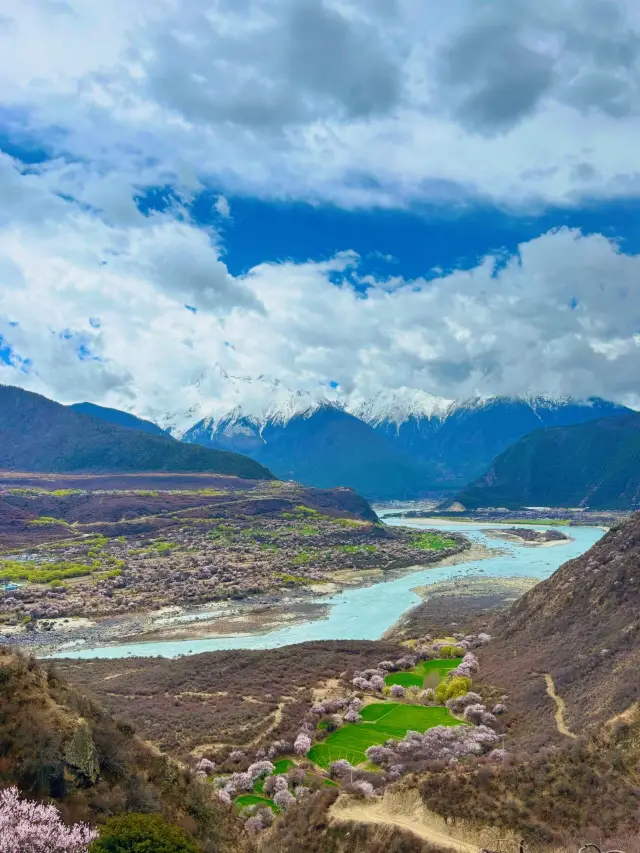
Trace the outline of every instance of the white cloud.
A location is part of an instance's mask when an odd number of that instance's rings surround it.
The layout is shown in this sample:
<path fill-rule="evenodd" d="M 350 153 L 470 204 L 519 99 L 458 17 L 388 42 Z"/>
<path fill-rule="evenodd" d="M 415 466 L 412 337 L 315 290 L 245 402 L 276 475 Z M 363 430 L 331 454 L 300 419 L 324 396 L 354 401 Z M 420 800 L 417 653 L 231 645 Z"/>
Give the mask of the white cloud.
<path fill-rule="evenodd" d="M 44 133 L 56 150 L 67 151 L 92 165 L 93 194 L 123 216 L 135 216 L 124 197 L 129 188 L 162 181 L 183 184 L 187 192 L 205 179 L 226 191 L 326 200 L 344 205 L 397 204 L 478 194 L 508 205 L 636 193 L 639 185 L 636 145 L 640 129 L 640 8 L 634 0 L 457 0 L 428 8 L 422 0 L 371 3 L 359 0 L 197 0 L 182 5 L 169 0 L 100 3 L 95 0 L 6 0 L 0 36 L 0 85 L 10 125 Z"/>
<path fill-rule="evenodd" d="M 231 215 L 231 209 L 230 204 L 226 197 L 222 195 L 219 195 L 216 200 L 214 205 L 215 209 L 220 216 L 224 219 L 229 219 Z"/>
<path fill-rule="evenodd" d="M 5 0 L 0 25 L 0 121 L 10 134 L 29 136 L 51 153 L 50 160 L 28 167 L 0 154 L 0 335 L 15 354 L 15 366 L 0 365 L 0 381 L 20 383 L 65 401 L 88 398 L 154 415 L 235 403 L 237 396 L 213 365 L 244 375 L 270 374 L 311 393 L 336 381 L 343 395 L 353 398 L 396 387 L 421 388 L 444 397 L 531 391 L 636 399 L 640 314 L 637 286 L 640 258 L 623 254 L 607 239 L 564 230 L 543 235 L 498 269 L 490 257 L 475 269 L 408 282 L 398 276 L 382 281 L 360 278 L 367 297 L 347 283 L 335 288 L 329 274 L 358 266 L 358 258 L 347 251 L 324 263 L 261 264 L 239 279 L 229 274 L 217 233 L 190 222 L 186 202 L 203 187 L 217 187 L 216 211 L 223 220 L 231 214 L 227 197 L 236 192 L 362 206 L 402 206 L 417 200 L 457 204 L 477 195 L 513 207 L 638 194 L 640 6 L 632 0 L 453 0 L 426 10 L 423 0 L 194 0 L 186 5 L 169 0 L 65 0 Z M 171 187 L 171 205 L 161 214 L 145 217 L 135 201 L 151 187 Z"/>
<path fill-rule="evenodd" d="M 16 355 L 17 367 L 1 366 L 0 380 L 38 390 L 66 402 L 87 398 L 157 417 L 170 413 L 183 422 L 187 410 L 200 413 L 242 402 L 213 365 L 219 364 L 232 374 L 254 376 L 268 372 L 289 387 L 316 393 L 331 381 L 339 383 L 342 398 L 357 402 L 381 389 L 418 388 L 447 398 L 489 394 L 531 392 L 604 396 L 635 403 L 640 346 L 640 256 L 626 255 L 607 238 L 562 228 L 521 245 L 518 254 L 499 264 L 490 256 L 473 269 L 420 281 L 359 279 L 357 255 L 347 251 L 323 263 L 264 263 L 240 278 L 231 276 L 221 258 L 216 236 L 169 212 L 117 227 L 80 204 L 57 197 L 49 176 L 21 175 L 5 162 L 5 182 L 12 190 L 14 218 L 0 232 L 0 335 Z M 334 273 L 351 269 L 360 290 L 346 282 L 338 287 L 330 282 Z"/>

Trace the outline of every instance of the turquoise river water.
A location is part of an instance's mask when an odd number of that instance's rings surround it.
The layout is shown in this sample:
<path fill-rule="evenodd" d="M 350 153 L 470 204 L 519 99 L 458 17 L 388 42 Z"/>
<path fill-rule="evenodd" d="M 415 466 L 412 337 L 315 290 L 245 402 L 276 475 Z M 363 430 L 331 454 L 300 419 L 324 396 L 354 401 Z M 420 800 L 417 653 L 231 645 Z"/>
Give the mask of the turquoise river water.
<path fill-rule="evenodd" d="M 332 596 L 317 601 L 329 605 L 328 617 L 278 629 L 268 633 L 231 635 L 216 638 L 137 643 L 82 649 L 66 652 L 64 656 L 74 658 L 116 658 L 132 656 L 158 656 L 169 657 L 228 649 L 266 649 L 315 640 L 377 640 L 409 609 L 422 600 L 412 589 L 419 586 L 471 575 L 502 578 L 519 576 L 545 579 L 565 561 L 581 555 L 603 535 L 603 530 L 592 527 L 561 527 L 572 540 L 552 547 L 532 547 L 486 537 L 481 531 L 488 524 L 450 523 L 437 523 L 438 530 L 462 532 L 476 542 L 492 548 L 498 548 L 504 553 L 480 561 L 430 568 L 419 568 L 409 574 L 366 587 L 344 590 Z M 393 519 L 388 524 L 423 528 L 433 526 L 428 523 Z"/>

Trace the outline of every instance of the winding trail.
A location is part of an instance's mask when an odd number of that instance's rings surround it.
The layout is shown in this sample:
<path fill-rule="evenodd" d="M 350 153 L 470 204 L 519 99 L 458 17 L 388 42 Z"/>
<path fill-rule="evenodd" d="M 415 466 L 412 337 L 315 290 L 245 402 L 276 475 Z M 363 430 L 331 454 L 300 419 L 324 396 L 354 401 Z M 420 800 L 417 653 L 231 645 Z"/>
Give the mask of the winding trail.
<path fill-rule="evenodd" d="M 567 725 L 565 719 L 566 705 L 563 699 L 557 694 L 552 676 L 548 673 L 541 673 L 546 683 L 546 690 L 547 694 L 554 702 L 556 706 L 555 717 L 556 725 L 559 732 L 563 735 L 573 739 L 577 739 L 577 735 L 570 730 Z"/>

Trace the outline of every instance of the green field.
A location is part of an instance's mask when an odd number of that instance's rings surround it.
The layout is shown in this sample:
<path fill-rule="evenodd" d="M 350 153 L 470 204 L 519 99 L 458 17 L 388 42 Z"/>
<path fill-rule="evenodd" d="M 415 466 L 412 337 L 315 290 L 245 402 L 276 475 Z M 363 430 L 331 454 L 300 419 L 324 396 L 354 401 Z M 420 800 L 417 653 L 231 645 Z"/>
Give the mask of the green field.
<path fill-rule="evenodd" d="M 361 712 L 363 719 L 362 723 L 345 725 L 328 736 L 325 741 L 315 745 L 308 754 L 308 758 L 321 767 L 326 769 L 333 760 L 345 759 L 355 766 L 366 760 L 365 753 L 370 746 L 383 744 L 390 738 L 402 739 L 409 730 L 423 732 L 430 728 L 440 725 L 454 726 L 461 724 L 449 712 L 446 708 L 437 706 L 429 707 L 388 702 L 371 704 L 364 707 Z"/>
<path fill-rule="evenodd" d="M 274 812 L 280 811 L 273 801 L 265 797 L 252 794 L 246 794 L 240 796 L 235 799 L 235 805 L 239 808 L 243 808 L 254 805 L 271 808 Z"/>
<path fill-rule="evenodd" d="M 452 658 L 450 659 L 439 659 L 423 661 L 411 670 L 404 672 L 399 672 L 389 673 L 385 678 L 385 682 L 387 686 L 398 684 L 404 687 L 416 686 L 422 688 L 425 684 L 425 679 L 433 673 L 437 674 L 439 681 L 449 672 L 457 667 L 463 658 Z M 435 683 L 432 685 L 427 685 L 435 687 Z"/>

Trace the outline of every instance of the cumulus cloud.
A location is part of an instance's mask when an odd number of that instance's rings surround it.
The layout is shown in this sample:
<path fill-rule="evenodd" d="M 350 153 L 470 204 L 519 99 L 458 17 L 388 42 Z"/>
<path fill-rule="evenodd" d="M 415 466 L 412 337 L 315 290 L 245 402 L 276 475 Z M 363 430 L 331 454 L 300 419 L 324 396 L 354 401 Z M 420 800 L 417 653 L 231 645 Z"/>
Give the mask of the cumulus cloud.
<path fill-rule="evenodd" d="M 400 205 L 452 196 L 486 196 L 509 206 L 628 194 L 638 170 L 635 149 L 639 131 L 640 7 L 632 0 L 457 0 L 427 8 L 421 0 L 390 3 L 359 0 L 198 0 L 177 5 L 170 0 L 47 3 L 42 0 L 6 0 L 0 39 L 0 81 L 7 110 L 0 118 L 16 132 L 41 135 L 55 154 L 100 166 L 85 183 L 98 205 L 135 219 L 126 194 L 135 186 L 172 183 L 191 193 L 203 178 L 223 191 L 336 202 L 344 206 Z"/>
<path fill-rule="evenodd" d="M 212 408 L 238 404 L 238 386 L 228 382 L 215 364 L 232 374 L 253 377 L 268 373 L 288 387 L 315 394 L 337 382 L 340 399 L 354 403 L 383 389 L 415 388 L 448 398 L 490 394 L 532 392 L 583 395 L 599 394 L 634 404 L 640 343 L 639 256 L 626 254 L 606 237 L 561 228 L 523 244 L 513 257 L 488 257 L 472 269 L 407 281 L 398 276 L 378 279 L 359 274 L 359 256 L 347 250 L 324 262 L 260 264 L 241 277 L 232 276 L 221 259 L 217 236 L 169 213 L 144 217 L 141 225 L 114 226 L 78 202 L 60 199 L 47 185 L 48 176 L 22 175 L 15 167 L 19 216 L 0 231 L 0 337 L 15 355 L 14 365 L 0 364 L 0 380 L 38 390 L 68 403 L 83 396 L 182 424 Z M 34 209 L 32 194 L 43 202 L 40 209 L 51 213 L 24 218 Z M 348 272 L 340 286 L 333 284 L 337 274 Z"/>
<path fill-rule="evenodd" d="M 559 229 L 526 243 L 513 258 L 486 258 L 473 269 L 417 279 L 366 277 L 349 245 L 324 263 L 264 263 L 237 277 L 229 274 L 219 233 L 190 219 L 189 201 L 204 188 L 215 187 L 217 223 L 229 217 L 232 193 L 359 206 L 401 207 L 424 201 L 458 205 L 479 196 L 513 207 L 576 202 L 585 196 L 612 198 L 638 192 L 640 7 L 632 0 L 456 0 L 426 8 L 422 0 L 197 0 L 184 5 L 168 0 L 65 0 L 5 0 L 0 25 L 0 130 L 33 149 L 28 163 L 0 154 L 0 381 L 19 383 L 67 402 L 84 397 L 155 416 L 188 417 L 210 406 L 238 402 L 237 388 L 214 366 L 250 378 L 267 372 L 287 386 L 314 394 L 333 383 L 346 400 L 369 396 L 384 388 L 421 388 L 445 398 L 529 391 L 635 399 L 640 324 L 637 287 L 640 260 L 604 237 Z M 148 214 L 141 198 L 162 194 L 162 211 Z"/>

